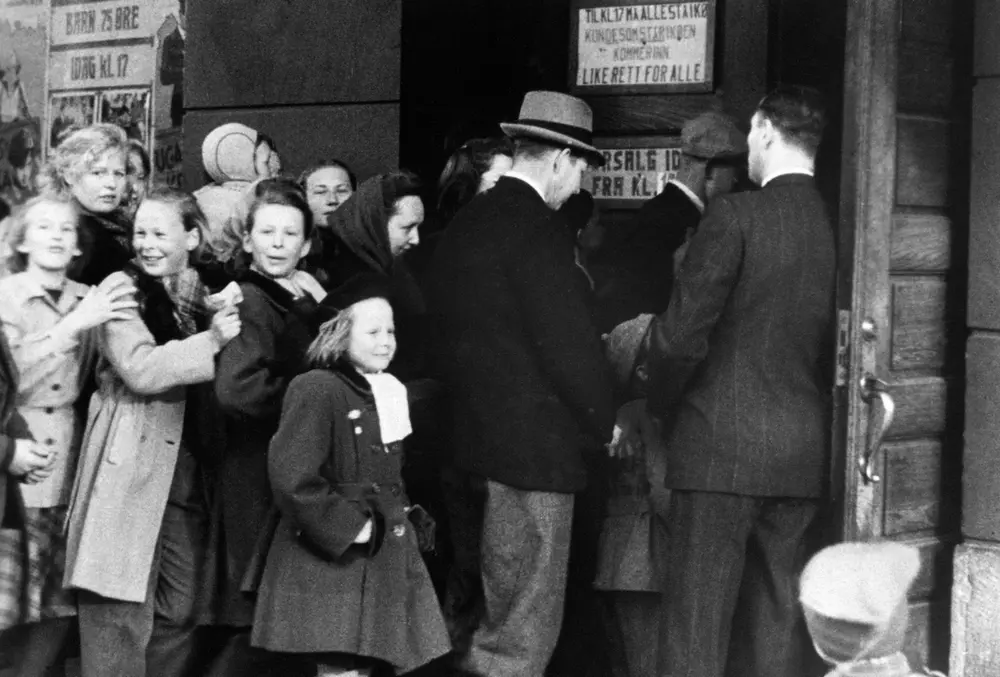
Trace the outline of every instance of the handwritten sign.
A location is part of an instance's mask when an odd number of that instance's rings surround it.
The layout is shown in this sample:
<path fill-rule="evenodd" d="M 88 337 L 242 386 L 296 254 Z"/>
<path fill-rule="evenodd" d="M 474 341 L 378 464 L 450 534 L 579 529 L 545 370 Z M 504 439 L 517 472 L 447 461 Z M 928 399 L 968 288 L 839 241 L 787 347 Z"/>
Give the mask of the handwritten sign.
<path fill-rule="evenodd" d="M 55 7 L 52 10 L 52 28 L 51 45 L 56 46 L 88 43 L 99 41 L 141 38 L 148 38 L 156 32 L 156 18 L 148 3 L 136 0 L 104 0 L 104 1 Z"/>
<path fill-rule="evenodd" d="M 155 73 L 155 54 L 146 44 L 93 47 L 50 52 L 50 90 L 75 89 L 90 89 L 100 87 L 115 87 L 149 85 L 153 80 Z"/>
<path fill-rule="evenodd" d="M 608 139 L 594 141 L 605 157 L 605 167 L 585 173 L 582 187 L 592 193 L 594 198 L 611 207 L 635 208 L 661 192 L 668 181 L 675 177 L 680 166 L 681 154 L 679 139 L 660 137 Z"/>
<path fill-rule="evenodd" d="M 604 0 L 605 6 L 580 6 L 573 15 L 572 54 L 572 87 L 576 92 L 593 93 L 609 92 L 636 93 L 712 91 L 715 1 L 686 2 L 675 0 L 653 4 L 623 4 L 608 6 L 609 0 Z"/>

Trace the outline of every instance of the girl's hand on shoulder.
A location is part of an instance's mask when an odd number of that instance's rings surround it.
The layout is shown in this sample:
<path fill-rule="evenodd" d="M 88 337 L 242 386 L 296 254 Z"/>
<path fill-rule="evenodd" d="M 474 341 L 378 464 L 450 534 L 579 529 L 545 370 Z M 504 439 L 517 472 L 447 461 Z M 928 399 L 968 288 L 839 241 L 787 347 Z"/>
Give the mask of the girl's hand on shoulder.
<path fill-rule="evenodd" d="M 213 337 L 220 349 L 239 334 L 241 329 L 241 322 L 238 311 L 237 306 L 228 306 L 213 315 L 211 322 L 210 331 Z"/>
<path fill-rule="evenodd" d="M 27 439 L 17 439 L 8 472 L 15 477 L 21 477 L 36 472 L 40 474 L 38 481 L 51 474 L 51 466 L 48 451 L 34 441 Z"/>
<path fill-rule="evenodd" d="M 79 334 L 112 320 L 129 318 L 126 311 L 137 308 L 135 297 L 136 289 L 128 278 L 121 276 L 113 276 L 104 280 L 97 286 L 90 289 L 85 297 L 67 317 L 71 324 L 72 334 Z"/>

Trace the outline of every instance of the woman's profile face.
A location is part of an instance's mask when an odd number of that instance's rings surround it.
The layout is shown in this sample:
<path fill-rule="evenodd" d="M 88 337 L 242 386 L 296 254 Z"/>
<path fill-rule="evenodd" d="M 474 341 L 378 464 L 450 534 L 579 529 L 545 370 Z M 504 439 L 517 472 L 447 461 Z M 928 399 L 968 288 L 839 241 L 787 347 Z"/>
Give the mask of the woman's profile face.
<path fill-rule="evenodd" d="M 485 192 L 494 186 L 500 177 L 501 177 L 511 170 L 513 163 L 512 158 L 507 155 L 500 154 L 493 156 L 489 169 L 481 176 L 478 188 L 477 193 L 481 193 Z"/>
<path fill-rule="evenodd" d="M 390 248 L 393 257 L 397 257 L 419 244 L 419 237 L 418 230 L 424 219 L 424 206 L 420 197 L 411 195 L 396 199 L 394 210 L 388 221 L 387 226 Z"/>

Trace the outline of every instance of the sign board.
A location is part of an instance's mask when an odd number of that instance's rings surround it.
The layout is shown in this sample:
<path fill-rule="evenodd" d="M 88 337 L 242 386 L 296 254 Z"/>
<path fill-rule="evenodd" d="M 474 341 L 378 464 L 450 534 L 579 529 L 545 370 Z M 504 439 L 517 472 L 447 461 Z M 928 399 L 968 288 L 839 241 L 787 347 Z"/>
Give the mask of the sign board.
<path fill-rule="evenodd" d="M 143 43 L 90 47 L 78 47 L 50 52 L 49 90 L 88 89 L 107 87 L 149 86 L 153 80 L 155 53 L 151 50 L 152 43 L 151 39 Z"/>
<path fill-rule="evenodd" d="M 156 32 L 158 20 L 151 7 L 136 0 L 105 0 L 101 1 L 52 7 L 52 26 L 51 45 L 56 46 L 138 38 L 147 38 Z"/>
<path fill-rule="evenodd" d="M 668 181 L 676 176 L 681 160 L 681 143 L 679 137 L 624 137 L 595 139 L 595 146 L 600 149 L 605 159 L 604 167 L 586 172 L 582 185 L 603 206 L 614 208 L 637 208 L 660 192 Z"/>
<path fill-rule="evenodd" d="M 715 0 L 690 1 L 672 0 L 650 4 L 635 4 L 633 0 L 576 0 L 571 21 L 570 86 L 575 93 L 589 94 L 606 93 L 630 94 L 649 93 L 710 92 L 713 88 L 713 63 L 715 28 Z"/>

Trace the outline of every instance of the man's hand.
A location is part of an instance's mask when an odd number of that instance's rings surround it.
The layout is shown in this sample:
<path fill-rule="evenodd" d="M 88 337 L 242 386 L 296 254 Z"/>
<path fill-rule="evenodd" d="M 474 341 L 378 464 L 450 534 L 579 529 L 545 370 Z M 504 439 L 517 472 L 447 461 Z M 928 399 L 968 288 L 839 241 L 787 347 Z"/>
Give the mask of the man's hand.
<path fill-rule="evenodd" d="M 650 439 L 650 435 L 659 436 L 659 431 L 646 412 L 646 399 L 632 401 L 624 405 L 619 409 L 613 434 L 613 440 L 607 445 L 609 456 L 616 458 L 629 458 L 643 454 L 646 446 L 644 439 Z"/>

